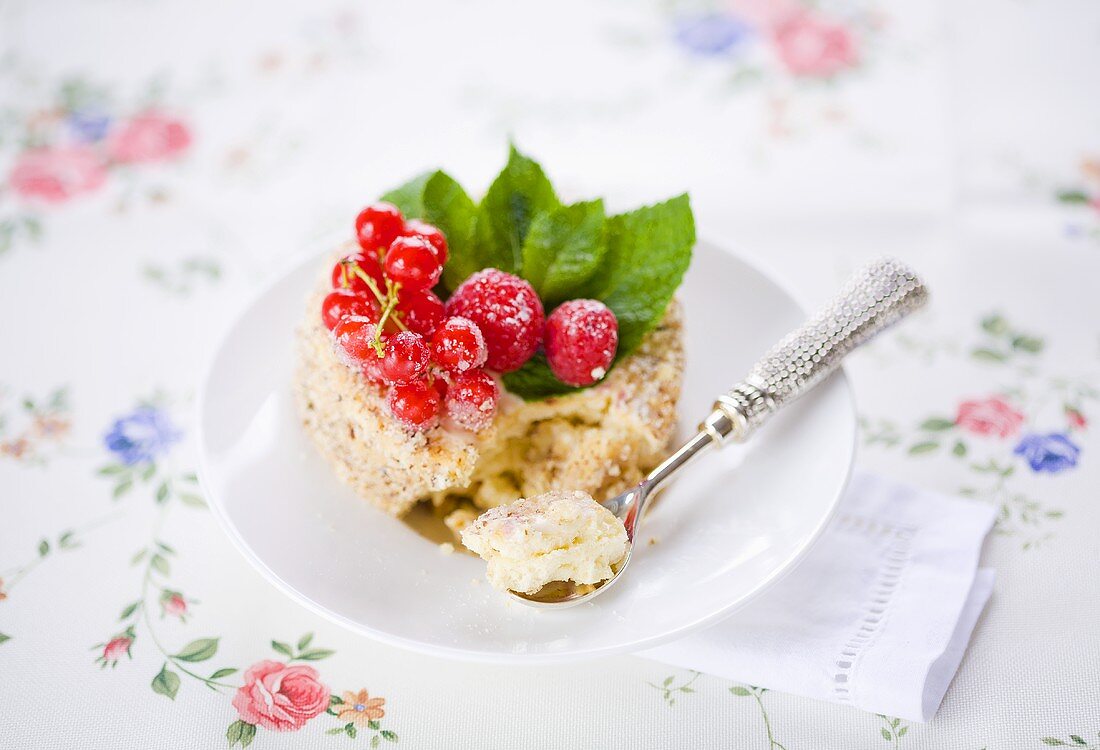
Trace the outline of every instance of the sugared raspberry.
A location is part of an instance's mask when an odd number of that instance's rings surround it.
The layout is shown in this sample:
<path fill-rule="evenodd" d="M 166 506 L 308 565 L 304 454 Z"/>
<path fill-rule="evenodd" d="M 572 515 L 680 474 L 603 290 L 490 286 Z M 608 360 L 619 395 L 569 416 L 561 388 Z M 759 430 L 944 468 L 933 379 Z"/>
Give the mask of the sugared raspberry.
<path fill-rule="evenodd" d="M 384 356 L 381 363 L 380 373 L 386 382 L 397 384 L 406 384 L 419 378 L 426 372 L 429 359 L 429 350 L 421 335 L 409 331 L 396 334 L 389 338 L 386 344 Z"/>
<path fill-rule="evenodd" d="M 374 296 L 368 285 L 354 269 L 358 269 L 374 281 L 376 288 L 384 294 L 386 288 L 381 265 L 376 256 L 370 256 L 360 253 L 354 253 L 344 257 L 334 266 L 331 277 L 333 289 L 347 289 L 357 294 L 370 297 Z"/>
<path fill-rule="evenodd" d="M 576 387 L 590 385 L 602 379 L 606 374 L 615 356 L 618 342 L 618 329 L 616 316 L 607 306 L 596 300 L 578 299 L 563 303 L 552 312 L 546 322 L 544 344 L 548 364 L 555 376 L 564 383 Z"/>
<path fill-rule="evenodd" d="M 356 236 L 360 246 L 365 253 L 377 255 L 380 250 L 385 250 L 404 230 L 404 222 L 401 212 L 393 205 L 386 202 L 378 202 L 363 209 L 357 216 L 355 222 Z"/>
<path fill-rule="evenodd" d="M 401 284 L 403 288 L 413 290 L 428 290 L 438 282 L 442 272 L 442 266 L 438 259 L 437 252 L 425 238 L 417 236 L 410 237 L 398 237 L 391 245 L 386 255 L 383 265 L 385 276 Z"/>
<path fill-rule="evenodd" d="M 393 385 L 388 396 L 388 403 L 392 413 L 403 425 L 414 430 L 426 430 L 437 425 L 441 401 L 438 391 L 423 378 L 404 385 Z"/>
<path fill-rule="evenodd" d="M 377 359 L 377 354 L 373 346 L 373 342 L 376 331 L 376 324 L 367 317 L 353 315 L 344 317 L 336 326 L 333 331 L 334 341 L 341 359 L 350 366 L 360 367 L 370 359 Z"/>
<path fill-rule="evenodd" d="M 446 319 L 431 338 L 431 353 L 432 361 L 446 370 L 459 373 L 478 368 L 485 364 L 488 354 L 485 340 L 478 326 L 469 319 L 457 316 Z"/>
<path fill-rule="evenodd" d="M 446 394 L 445 403 L 448 416 L 459 426 L 472 431 L 482 430 L 491 424 L 495 415 L 499 396 L 499 388 L 495 380 L 483 370 L 476 369 L 452 375 Z"/>
<path fill-rule="evenodd" d="M 447 315 L 468 318 L 480 328 L 488 348 L 487 367 L 500 372 L 508 372 L 520 368 L 535 352 L 541 342 L 545 315 L 540 299 L 531 285 L 521 278 L 494 268 L 488 268 L 471 275 L 455 291 L 446 304 Z"/>
<path fill-rule="evenodd" d="M 342 318 L 351 315 L 361 316 L 375 320 L 379 319 L 381 311 L 376 300 L 356 294 L 349 290 L 340 289 L 332 292 L 325 297 L 322 303 L 321 312 L 322 322 L 329 331 L 333 330 Z"/>
<path fill-rule="evenodd" d="M 399 293 L 397 309 L 400 314 L 402 322 L 412 331 L 428 338 L 432 336 L 445 319 L 444 303 L 433 292 L 426 290 L 410 290 L 402 289 Z"/>
<path fill-rule="evenodd" d="M 445 265 L 448 255 L 448 247 L 445 236 L 437 227 L 417 219 L 413 219 L 406 222 L 404 236 L 419 236 L 425 238 L 436 251 L 440 265 Z"/>

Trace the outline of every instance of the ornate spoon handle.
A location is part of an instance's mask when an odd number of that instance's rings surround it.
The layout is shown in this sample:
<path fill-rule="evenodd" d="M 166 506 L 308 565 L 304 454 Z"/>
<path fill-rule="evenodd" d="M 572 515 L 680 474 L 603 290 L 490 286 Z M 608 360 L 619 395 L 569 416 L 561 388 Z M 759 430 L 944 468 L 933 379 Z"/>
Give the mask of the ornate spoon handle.
<path fill-rule="evenodd" d="M 886 259 L 872 263 L 857 273 L 829 304 L 800 328 L 792 332 L 755 364 L 748 375 L 717 400 L 713 411 L 703 423 L 702 428 L 718 445 L 731 440 L 743 441 L 782 407 L 808 391 L 834 371 L 849 352 L 925 303 L 929 294 L 922 281 L 909 269 L 898 261 Z"/>

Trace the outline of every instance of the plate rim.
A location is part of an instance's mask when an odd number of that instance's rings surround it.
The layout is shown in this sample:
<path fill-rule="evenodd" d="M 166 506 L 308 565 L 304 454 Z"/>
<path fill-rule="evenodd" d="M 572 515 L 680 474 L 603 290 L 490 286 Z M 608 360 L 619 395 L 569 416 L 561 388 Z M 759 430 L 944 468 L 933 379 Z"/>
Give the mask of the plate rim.
<path fill-rule="evenodd" d="M 843 365 L 831 376 L 841 382 L 848 401 L 852 428 L 850 457 L 838 488 L 827 509 L 805 543 L 738 600 L 717 611 L 662 634 L 621 644 L 557 653 L 530 654 L 480 651 L 427 643 L 370 627 L 318 603 L 283 579 L 252 549 L 229 517 L 213 487 L 207 464 L 207 449 L 204 425 L 205 402 L 216 362 L 240 320 L 255 304 L 307 260 L 318 259 L 339 243 L 339 238 L 326 236 L 310 243 L 304 252 L 294 254 L 283 264 L 235 310 L 217 336 L 201 372 L 193 408 L 195 428 L 199 485 L 218 524 L 236 549 L 268 583 L 297 604 L 331 622 L 368 639 L 414 652 L 461 662 L 516 666 L 567 663 L 620 654 L 632 654 L 670 643 L 723 621 L 764 593 L 795 569 L 817 543 L 836 514 L 839 504 L 851 481 L 858 443 L 857 414 L 853 388 Z M 788 284 L 769 269 L 750 260 L 735 250 L 702 236 L 694 247 L 705 246 L 717 252 L 729 255 L 758 273 L 788 297 L 804 318 L 808 308 Z"/>

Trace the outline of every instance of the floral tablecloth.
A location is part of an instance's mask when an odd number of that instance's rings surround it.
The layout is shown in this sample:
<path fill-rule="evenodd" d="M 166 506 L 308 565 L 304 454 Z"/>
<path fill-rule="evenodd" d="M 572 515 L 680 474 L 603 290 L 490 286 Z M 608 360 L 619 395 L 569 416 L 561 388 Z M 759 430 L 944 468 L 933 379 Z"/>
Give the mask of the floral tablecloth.
<path fill-rule="evenodd" d="M 9 1 L 0 6 L 0 315 L 0 746 L 7 748 L 288 747 L 496 747 L 981 748 L 1100 747 L 1100 446 L 1093 424 L 1100 416 L 1100 5 L 1088 0 L 919 2 L 898 0 L 585 2 L 222 3 L 157 0 Z M 808 302 L 819 302 L 860 261 L 888 251 L 921 269 L 935 293 L 931 308 L 854 359 L 850 368 L 862 420 L 861 464 L 928 487 L 982 499 L 1000 510 L 982 562 L 998 570 L 996 591 L 938 716 L 922 725 L 776 693 L 627 656 L 556 668 L 494 668 L 436 660 L 365 641 L 297 607 L 262 580 L 219 532 L 196 484 L 191 399 L 213 338 L 254 289 L 317 237 L 344 227 L 360 204 L 421 169 L 440 165 L 473 185 L 484 184 L 503 159 L 509 136 L 544 162 L 562 185 L 624 206 L 690 189 L 703 234 L 784 278 Z"/>

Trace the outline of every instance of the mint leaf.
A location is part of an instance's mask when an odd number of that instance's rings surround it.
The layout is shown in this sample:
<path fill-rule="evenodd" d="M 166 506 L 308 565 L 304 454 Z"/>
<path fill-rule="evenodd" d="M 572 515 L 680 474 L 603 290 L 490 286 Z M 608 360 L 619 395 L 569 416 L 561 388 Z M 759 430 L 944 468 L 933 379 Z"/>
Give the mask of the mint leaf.
<path fill-rule="evenodd" d="M 443 283 L 446 288 L 454 289 L 468 276 L 481 268 L 476 266 L 474 234 L 477 211 L 475 204 L 459 183 L 444 172 L 438 171 L 425 184 L 423 195 L 423 219 L 441 230 L 448 241 L 448 259 L 444 268 Z"/>
<path fill-rule="evenodd" d="M 646 334 L 660 321 L 690 262 L 695 239 L 694 221 L 688 196 L 684 194 L 661 203 L 609 218 L 607 224 L 607 253 L 601 268 L 594 281 L 598 286 L 589 293 L 609 306 L 618 318 L 619 332 L 618 359 L 628 355 L 636 348 Z"/>
<path fill-rule="evenodd" d="M 480 204 L 477 217 L 477 242 L 469 273 L 488 267 L 495 267 L 511 273 L 519 273 L 522 265 L 522 248 L 529 229 L 538 214 L 558 208 L 559 202 L 549 180 L 538 163 L 520 153 L 512 146 L 507 164 L 490 186 Z"/>
<path fill-rule="evenodd" d="M 532 284 L 548 310 L 569 299 L 576 297 L 575 291 L 583 288 L 600 267 L 606 251 L 605 214 L 602 199 L 560 207 L 536 217 L 530 227 L 522 248 L 522 275 Z"/>
<path fill-rule="evenodd" d="M 427 172 L 416 177 L 404 184 L 387 192 L 381 196 L 381 200 L 389 202 L 396 206 L 406 217 L 421 217 L 423 213 L 423 195 L 425 186 L 431 177 L 439 172 Z"/>
<path fill-rule="evenodd" d="M 458 182 L 444 172 L 438 170 L 423 174 L 383 195 L 382 199 L 390 202 L 397 206 L 407 218 L 418 218 L 436 226 L 445 234 L 449 248 L 448 261 L 444 269 L 443 283 L 446 288 L 453 289 L 469 275 L 481 268 L 479 257 L 474 251 L 474 230 L 477 213 L 477 207 Z"/>
<path fill-rule="evenodd" d="M 528 401 L 538 400 L 567 394 L 583 389 L 567 385 L 559 380 L 551 371 L 543 354 L 539 352 L 519 369 L 505 374 L 501 377 L 508 391 Z"/>

